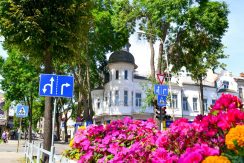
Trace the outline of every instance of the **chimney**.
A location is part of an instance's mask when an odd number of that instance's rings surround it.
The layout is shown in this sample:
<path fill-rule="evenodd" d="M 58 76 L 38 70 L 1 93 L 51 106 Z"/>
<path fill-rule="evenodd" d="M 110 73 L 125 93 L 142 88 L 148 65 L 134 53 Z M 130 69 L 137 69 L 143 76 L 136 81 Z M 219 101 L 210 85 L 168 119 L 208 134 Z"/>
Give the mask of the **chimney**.
<path fill-rule="evenodd" d="M 129 49 L 131 45 L 129 42 L 121 49 L 128 52 L 129 52 Z"/>

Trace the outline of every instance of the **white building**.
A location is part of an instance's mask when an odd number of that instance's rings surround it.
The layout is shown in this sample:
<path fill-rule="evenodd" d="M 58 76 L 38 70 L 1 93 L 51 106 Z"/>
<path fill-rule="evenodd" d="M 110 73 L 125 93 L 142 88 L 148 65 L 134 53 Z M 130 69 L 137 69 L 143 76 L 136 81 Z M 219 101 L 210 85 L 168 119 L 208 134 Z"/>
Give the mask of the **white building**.
<path fill-rule="evenodd" d="M 145 119 L 152 118 L 154 114 L 153 107 L 145 105 L 144 101 L 146 97 L 145 90 L 142 85 L 152 86 L 150 82 L 147 78 L 135 74 L 135 70 L 137 67 L 133 55 L 127 51 L 120 50 L 122 51 L 113 52 L 109 58 L 108 70 L 109 68 L 109 81 L 106 82 L 103 87 L 99 87 L 91 92 L 93 108 L 95 112 L 94 119 L 95 123 L 105 123 L 111 120 L 120 119 L 124 116 L 129 116 L 135 119 Z M 189 77 L 186 73 L 183 73 L 178 76 L 174 76 L 171 80 L 172 94 L 172 105 L 167 106 L 167 114 L 172 115 L 174 109 L 174 118 L 184 117 L 192 120 L 196 116 L 200 114 L 200 105 L 199 98 L 200 90 L 199 85 Z M 243 99 L 244 81 L 244 77 L 234 78 L 228 71 L 223 71 L 219 74 L 215 74 L 211 71 L 209 71 L 207 77 L 203 80 L 204 103 L 205 113 L 208 113 L 208 107 L 215 102 L 216 99 L 223 93 L 231 93 L 240 97 Z"/>

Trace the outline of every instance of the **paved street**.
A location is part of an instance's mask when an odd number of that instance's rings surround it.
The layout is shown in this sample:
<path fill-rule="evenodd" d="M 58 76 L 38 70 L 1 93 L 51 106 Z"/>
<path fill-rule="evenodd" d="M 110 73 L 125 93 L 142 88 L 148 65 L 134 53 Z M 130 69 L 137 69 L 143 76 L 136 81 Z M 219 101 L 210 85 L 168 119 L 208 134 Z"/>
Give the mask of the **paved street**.
<path fill-rule="evenodd" d="M 1 162 L 6 163 L 20 163 L 24 161 L 24 146 L 23 148 L 24 141 L 21 141 L 20 144 L 19 148 L 19 152 L 17 154 L 17 141 L 9 141 L 9 142 L 5 144 L 5 143 L 0 144 L 0 158 Z"/>
<path fill-rule="evenodd" d="M 24 159 L 24 140 L 23 140 L 20 142 L 19 151 L 17 154 L 17 147 L 18 141 L 14 140 L 10 140 L 8 143 L 4 144 L 5 143 L 0 144 L 0 159 L 2 163 L 20 163 L 25 162 Z M 55 142 L 55 153 L 58 155 L 60 155 L 64 150 L 68 148 L 68 144 L 63 143 L 59 142 Z M 39 140 L 34 142 L 38 143 L 36 142 L 42 142 L 42 140 Z"/>

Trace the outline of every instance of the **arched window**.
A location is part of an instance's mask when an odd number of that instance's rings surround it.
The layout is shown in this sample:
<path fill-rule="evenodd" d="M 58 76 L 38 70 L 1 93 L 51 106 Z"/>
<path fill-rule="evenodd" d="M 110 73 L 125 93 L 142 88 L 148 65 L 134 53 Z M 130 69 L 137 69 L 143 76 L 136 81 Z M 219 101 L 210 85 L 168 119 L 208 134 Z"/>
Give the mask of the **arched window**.
<path fill-rule="evenodd" d="M 120 71 L 116 70 L 116 80 L 120 79 L 119 78 L 119 72 Z"/>
<path fill-rule="evenodd" d="M 100 99 L 98 99 L 97 102 L 97 109 L 100 109 Z"/>
<path fill-rule="evenodd" d="M 128 80 L 128 70 L 125 70 L 124 73 L 124 79 L 127 80 Z"/>

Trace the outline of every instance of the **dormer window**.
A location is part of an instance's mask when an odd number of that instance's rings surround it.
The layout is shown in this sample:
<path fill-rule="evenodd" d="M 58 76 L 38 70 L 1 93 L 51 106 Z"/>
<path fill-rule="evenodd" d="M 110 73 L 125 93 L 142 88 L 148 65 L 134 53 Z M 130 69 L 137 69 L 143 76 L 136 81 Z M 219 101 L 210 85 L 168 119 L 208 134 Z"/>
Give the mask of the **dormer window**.
<path fill-rule="evenodd" d="M 119 106 L 119 91 L 117 89 L 115 92 L 115 106 Z"/>
<path fill-rule="evenodd" d="M 112 81 L 112 72 L 110 72 L 109 75 L 110 81 Z"/>
<path fill-rule="evenodd" d="M 100 109 L 100 99 L 98 99 L 97 102 L 97 109 Z"/>
<path fill-rule="evenodd" d="M 128 70 L 125 70 L 124 73 L 124 79 L 127 80 L 128 78 Z"/>
<path fill-rule="evenodd" d="M 227 81 L 223 81 L 223 87 L 224 89 L 228 89 L 229 87 L 229 82 Z"/>
<path fill-rule="evenodd" d="M 119 78 L 119 72 L 120 71 L 116 70 L 116 80 L 120 79 Z"/>

